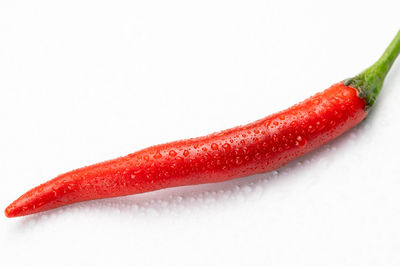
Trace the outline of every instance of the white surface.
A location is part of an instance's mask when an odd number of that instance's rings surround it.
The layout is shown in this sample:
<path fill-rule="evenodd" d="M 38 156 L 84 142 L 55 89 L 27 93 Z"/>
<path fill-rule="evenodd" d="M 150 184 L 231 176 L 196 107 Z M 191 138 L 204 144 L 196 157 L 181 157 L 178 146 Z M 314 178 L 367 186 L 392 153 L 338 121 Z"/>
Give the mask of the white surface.
<path fill-rule="evenodd" d="M 0 205 L 2 209 L 26 190 L 70 169 L 127 154 L 150 145 L 205 134 L 252 121 L 289 106 L 343 79 L 358 73 L 376 60 L 399 28 L 399 1 L 223 1 L 40 1 L 1 1 L 0 6 Z M 375 108 L 366 121 L 337 140 L 277 171 L 219 184 L 174 189 L 127 197 L 83 203 L 24 218 L 10 219 L 0 216 L 0 259 L 3 266 L 142 266 L 400 266 L 400 137 L 400 63 L 396 62 Z"/>

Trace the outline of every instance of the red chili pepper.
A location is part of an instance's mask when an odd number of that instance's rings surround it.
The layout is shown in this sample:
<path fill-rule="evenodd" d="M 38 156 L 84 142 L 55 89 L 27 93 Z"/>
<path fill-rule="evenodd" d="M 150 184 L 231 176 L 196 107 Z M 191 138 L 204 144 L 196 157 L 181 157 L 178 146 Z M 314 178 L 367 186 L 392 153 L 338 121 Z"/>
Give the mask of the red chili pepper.
<path fill-rule="evenodd" d="M 80 201 L 121 196 L 179 186 L 218 182 L 273 170 L 298 157 L 332 140 L 359 123 L 367 116 L 369 110 L 373 105 L 382 87 L 384 79 L 400 50 L 400 30 L 381 58 L 372 66 L 357 76 L 339 83 L 290 108 L 249 124 L 202 137 L 153 146 L 123 157 L 74 170 L 61 175 L 27 192 L 6 208 L 5 213 L 7 217 L 23 216 L 55 208 Z"/>

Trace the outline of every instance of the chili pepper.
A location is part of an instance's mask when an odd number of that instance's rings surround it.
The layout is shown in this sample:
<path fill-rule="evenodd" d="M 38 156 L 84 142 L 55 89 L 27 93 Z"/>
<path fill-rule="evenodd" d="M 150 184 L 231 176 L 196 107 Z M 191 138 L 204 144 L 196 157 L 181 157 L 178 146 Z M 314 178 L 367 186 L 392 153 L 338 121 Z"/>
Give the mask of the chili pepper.
<path fill-rule="evenodd" d="M 372 66 L 353 78 L 344 80 L 292 107 L 249 124 L 202 137 L 153 146 L 123 157 L 74 170 L 61 175 L 27 192 L 6 208 L 5 213 L 7 217 L 23 216 L 82 201 L 141 193 L 171 187 L 218 182 L 273 170 L 302 155 L 317 148 L 342 134 L 363 120 L 374 103 L 382 87 L 386 75 L 400 51 L 400 30 L 380 59 Z"/>

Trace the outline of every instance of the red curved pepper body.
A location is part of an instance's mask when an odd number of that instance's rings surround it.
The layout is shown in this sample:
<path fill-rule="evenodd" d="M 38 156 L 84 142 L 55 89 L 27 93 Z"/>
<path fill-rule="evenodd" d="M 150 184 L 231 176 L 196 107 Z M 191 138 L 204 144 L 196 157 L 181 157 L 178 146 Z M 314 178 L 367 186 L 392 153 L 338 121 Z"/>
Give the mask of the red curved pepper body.
<path fill-rule="evenodd" d="M 306 100 L 285 110 L 249 124 L 202 137 L 168 143 L 147 148 L 126 156 L 75 170 L 61 175 L 27 192 L 8 207 L 5 212 L 8 217 L 22 216 L 47 210 L 73 203 L 87 200 L 120 196 L 156 190 L 170 187 L 218 182 L 273 170 L 337 137 L 363 120 L 367 116 L 365 100 L 357 96 L 357 90 L 342 83 L 338 83 Z"/>

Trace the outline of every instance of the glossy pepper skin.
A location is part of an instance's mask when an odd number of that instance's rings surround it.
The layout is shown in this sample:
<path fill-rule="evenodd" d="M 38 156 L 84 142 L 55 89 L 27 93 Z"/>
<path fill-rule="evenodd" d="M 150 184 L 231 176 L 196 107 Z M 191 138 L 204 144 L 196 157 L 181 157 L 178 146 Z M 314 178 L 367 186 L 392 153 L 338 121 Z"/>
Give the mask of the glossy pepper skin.
<path fill-rule="evenodd" d="M 141 193 L 171 187 L 218 182 L 273 170 L 302 155 L 317 148 L 342 134 L 362 121 L 368 114 L 367 110 L 371 104 L 370 99 L 364 96 L 370 92 L 380 91 L 367 87 L 360 88 L 351 86 L 358 81 L 356 77 L 333 85 L 329 88 L 288 109 L 271 115 L 247 125 L 234 128 L 202 137 L 168 143 L 150 147 L 123 157 L 74 170 L 61 175 L 27 192 L 6 208 L 5 213 L 8 217 L 22 216 L 39 212 L 82 201 Z M 400 31 L 395 40 L 395 52 L 400 52 Z"/>

